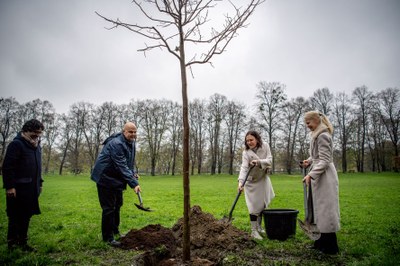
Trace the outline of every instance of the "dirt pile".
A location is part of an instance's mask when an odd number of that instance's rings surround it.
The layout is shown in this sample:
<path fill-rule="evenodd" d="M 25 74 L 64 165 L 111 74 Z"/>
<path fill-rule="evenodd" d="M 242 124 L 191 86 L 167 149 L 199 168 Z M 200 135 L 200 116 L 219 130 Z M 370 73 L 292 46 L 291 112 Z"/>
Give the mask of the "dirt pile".
<path fill-rule="evenodd" d="M 146 251 L 150 251 L 156 248 L 162 248 L 170 254 L 174 254 L 176 249 L 176 240 L 171 230 L 158 224 L 154 225 L 149 225 L 139 230 L 132 230 L 127 233 L 121 240 L 122 248 L 127 249 L 141 250 Z"/>
<path fill-rule="evenodd" d="M 253 247 L 255 244 L 250 238 L 249 234 L 238 229 L 228 222 L 217 220 L 211 214 L 202 212 L 201 208 L 198 206 L 193 206 L 190 213 L 191 251 L 192 256 L 203 258 L 206 258 L 213 261 L 219 261 L 227 252 L 232 251 L 234 252 Z M 175 237 L 178 241 L 178 247 L 182 247 L 183 221 L 182 217 L 172 228 Z"/>
<path fill-rule="evenodd" d="M 190 212 L 190 217 L 191 257 L 194 258 L 191 265 L 218 265 L 230 251 L 235 253 L 255 246 L 248 233 L 237 229 L 228 222 L 215 219 L 211 214 L 202 212 L 200 206 L 193 206 Z M 181 261 L 182 253 L 183 218 L 180 218 L 176 224 L 170 229 L 157 225 L 150 225 L 138 230 L 131 230 L 125 237 L 121 239 L 123 249 L 134 249 L 148 251 L 135 258 L 136 265 L 183 265 Z"/>

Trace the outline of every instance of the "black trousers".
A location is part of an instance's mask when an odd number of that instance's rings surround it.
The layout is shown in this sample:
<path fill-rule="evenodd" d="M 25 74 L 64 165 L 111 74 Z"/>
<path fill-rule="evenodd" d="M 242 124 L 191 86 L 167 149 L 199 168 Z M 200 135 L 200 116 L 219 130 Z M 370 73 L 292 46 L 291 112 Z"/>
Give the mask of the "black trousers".
<path fill-rule="evenodd" d="M 120 209 L 123 203 L 122 190 L 118 190 L 112 189 L 97 185 L 98 194 L 99 200 L 102 210 L 102 225 L 101 223 L 102 235 L 103 241 L 110 241 L 114 239 L 114 234 L 119 234 L 120 214 Z"/>
<path fill-rule="evenodd" d="M 28 234 L 28 230 L 31 216 L 29 215 L 13 215 L 8 217 L 8 228 L 7 239 L 9 247 L 16 245 L 25 245 L 27 244 Z"/>
<path fill-rule="evenodd" d="M 16 184 L 16 197 L 7 197 L 6 201 L 8 221 L 8 226 L 7 239 L 9 247 L 16 245 L 27 245 L 29 224 L 32 216 L 40 213 L 37 190 L 34 182 L 30 183 L 24 184 Z"/>
<path fill-rule="evenodd" d="M 321 233 L 321 237 L 317 240 L 314 243 L 314 248 L 315 248 L 327 254 L 337 254 L 339 251 L 339 249 L 337 241 L 336 233 Z"/>

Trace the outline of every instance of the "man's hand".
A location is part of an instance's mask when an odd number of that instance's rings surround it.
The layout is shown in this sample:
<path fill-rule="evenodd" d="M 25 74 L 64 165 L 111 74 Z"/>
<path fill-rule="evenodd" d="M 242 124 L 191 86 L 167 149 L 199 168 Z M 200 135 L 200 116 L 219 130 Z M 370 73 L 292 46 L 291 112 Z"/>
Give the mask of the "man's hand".
<path fill-rule="evenodd" d="M 134 190 L 136 194 L 139 192 L 141 192 L 141 189 L 139 185 L 135 187 L 134 186 Z"/>

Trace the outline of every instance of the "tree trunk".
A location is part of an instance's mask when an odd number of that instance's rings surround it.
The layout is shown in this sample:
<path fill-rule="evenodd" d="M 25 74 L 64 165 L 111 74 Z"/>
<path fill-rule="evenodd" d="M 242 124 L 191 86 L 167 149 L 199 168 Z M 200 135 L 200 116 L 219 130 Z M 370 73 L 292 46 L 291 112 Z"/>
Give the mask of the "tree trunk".
<path fill-rule="evenodd" d="M 182 93 L 182 105 L 183 127 L 183 181 L 184 203 L 183 235 L 182 239 L 182 243 L 183 261 L 190 261 L 190 225 L 189 221 L 190 207 L 190 191 L 189 168 L 189 135 L 190 131 L 189 129 L 188 106 L 187 83 L 186 67 L 185 64 L 184 36 L 182 31 L 182 27 L 179 27 L 180 31 L 180 45 L 179 49 L 180 53 L 180 69 L 181 73 Z"/>
<path fill-rule="evenodd" d="M 59 171 L 59 175 L 62 175 L 64 163 L 65 163 L 66 157 L 68 146 L 68 144 L 64 150 L 62 159 L 60 164 Z"/>

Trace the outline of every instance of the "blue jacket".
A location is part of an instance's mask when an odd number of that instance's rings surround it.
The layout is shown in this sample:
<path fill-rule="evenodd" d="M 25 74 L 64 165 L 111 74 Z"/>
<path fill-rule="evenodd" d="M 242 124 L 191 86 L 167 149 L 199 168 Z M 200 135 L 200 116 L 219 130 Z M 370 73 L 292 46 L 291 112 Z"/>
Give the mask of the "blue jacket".
<path fill-rule="evenodd" d="M 41 174 L 42 169 L 41 166 L 41 146 L 35 147 L 28 142 L 18 133 L 11 143 L 8 145 L 6 154 L 3 163 L 2 171 L 3 177 L 3 187 L 6 189 L 17 188 L 21 184 L 31 184 L 36 186 L 37 191 L 37 195 L 39 195 L 43 180 Z M 36 183 L 32 182 L 36 180 Z"/>
<path fill-rule="evenodd" d="M 91 175 L 91 179 L 101 186 L 118 190 L 125 190 L 127 184 L 132 188 L 136 187 L 139 183 L 135 177 L 134 167 L 135 155 L 135 143 L 127 141 L 122 133 L 118 133 L 109 137 L 105 140 L 103 149 L 97 159 Z"/>

